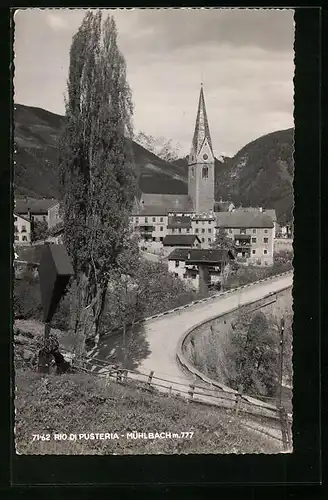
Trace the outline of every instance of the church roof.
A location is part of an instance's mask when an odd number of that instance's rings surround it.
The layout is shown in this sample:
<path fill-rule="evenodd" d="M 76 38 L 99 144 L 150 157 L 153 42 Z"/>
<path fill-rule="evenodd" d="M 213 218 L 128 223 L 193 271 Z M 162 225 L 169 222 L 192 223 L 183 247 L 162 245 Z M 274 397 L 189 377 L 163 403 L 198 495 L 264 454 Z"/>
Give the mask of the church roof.
<path fill-rule="evenodd" d="M 166 215 L 169 213 L 186 213 L 193 211 L 192 206 L 192 202 L 190 198 L 187 194 L 163 194 L 143 193 L 140 202 L 139 206 L 134 209 L 134 215 Z"/>
<path fill-rule="evenodd" d="M 211 149 L 212 153 L 213 153 L 212 143 L 210 133 L 207 116 L 204 96 L 203 87 L 202 85 L 201 87 L 199 101 L 194 134 L 192 144 L 195 154 L 198 154 L 206 138 L 207 139 Z"/>

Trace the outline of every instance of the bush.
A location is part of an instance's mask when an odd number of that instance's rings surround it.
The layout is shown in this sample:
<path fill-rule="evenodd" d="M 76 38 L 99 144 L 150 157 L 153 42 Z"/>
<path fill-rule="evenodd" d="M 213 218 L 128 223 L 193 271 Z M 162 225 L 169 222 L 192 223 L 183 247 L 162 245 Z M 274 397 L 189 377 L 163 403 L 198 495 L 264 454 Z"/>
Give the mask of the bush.
<path fill-rule="evenodd" d="M 29 319 L 33 318 L 38 320 L 42 319 L 42 310 L 41 297 L 38 278 L 34 277 L 33 271 L 28 269 L 22 274 L 21 279 L 15 278 L 13 292 L 13 301 L 14 317 L 24 319 Z"/>

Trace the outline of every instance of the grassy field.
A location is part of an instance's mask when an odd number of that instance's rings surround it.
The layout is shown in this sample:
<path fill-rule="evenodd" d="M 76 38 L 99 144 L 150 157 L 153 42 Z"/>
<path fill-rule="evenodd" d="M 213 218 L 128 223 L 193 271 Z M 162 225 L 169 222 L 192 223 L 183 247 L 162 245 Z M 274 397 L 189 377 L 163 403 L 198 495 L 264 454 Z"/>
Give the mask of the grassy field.
<path fill-rule="evenodd" d="M 21 454 L 54 454 L 59 455 L 72 454 L 76 455 L 111 454 L 125 455 L 148 454 L 216 454 L 239 453 L 279 453 L 281 448 L 279 443 L 254 431 L 246 430 L 228 410 L 213 409 L 155 393 L 151 393 L 143 387 L 130 385 L 126 386 L 113 382 L 106 385 L 105 380 L 92 375 L 80 374 L 42 376 L 32 371 L 17 369 L 15 379 L 16 392 L 15 403 L 16 414 L 15 425 L 15 435 L 16 453 Z M 143 438 L 133 439 L 126 435 L 135 431 L 145 433 L 167 432 L 176 433 L 194 433 L 188 437 L 147 439 Z M 96 439 L 86 439 L 89 433 L 117 433 L 118 438 Z M 59 433 L 78 435 L 73 441 L 54 439 L 54 435 Z M 33 439 L 33 435 L 49 435 L 49 440 Z"/>

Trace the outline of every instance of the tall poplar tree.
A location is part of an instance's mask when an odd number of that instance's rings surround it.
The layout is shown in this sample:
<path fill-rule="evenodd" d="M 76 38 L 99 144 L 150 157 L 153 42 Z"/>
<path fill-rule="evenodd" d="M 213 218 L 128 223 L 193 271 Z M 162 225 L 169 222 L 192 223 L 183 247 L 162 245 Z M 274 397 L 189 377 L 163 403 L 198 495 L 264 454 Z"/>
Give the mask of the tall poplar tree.
<path fill-rule="evenodd" d="M 129 244 L 129 216 L 134 199 L 135 183 L 128 138 L 132 135 L 131 117 L 133 112 L 131 92 L 126 79 L 126 67 L 124 58 L 117 45 L 117 32 L 114 19 L 109 16 L 103 22 L 100 10 L 94 13 L 89 11 L 72 40 L 66 102 L 66 122 L 62 140 L 60 167 L 62 194 L 62 213 L 64 224 L 64 242 L 71 258 L 76 275 L 77 300 L 75 305 L 73 329 L 82 347 L 87 339 L 99 340 L 99 326 L 104 306 L 109 277 L 112 271 L 117 268 L 120 256 Z"/>

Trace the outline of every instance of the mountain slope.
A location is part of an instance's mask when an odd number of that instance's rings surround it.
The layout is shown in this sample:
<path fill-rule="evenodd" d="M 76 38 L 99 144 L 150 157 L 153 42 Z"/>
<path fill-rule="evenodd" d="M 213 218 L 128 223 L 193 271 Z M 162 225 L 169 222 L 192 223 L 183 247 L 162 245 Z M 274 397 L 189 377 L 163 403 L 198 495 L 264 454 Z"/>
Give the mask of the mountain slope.
<path fill-rule="evenodd" d="M 226 199 L 228 193 L 231 200 L 237 205 L 250 206 L 259 206 L 276 209 L 278 220 L 282 223 L 289 221 L 292 215 L 293 199 L 293 190 L 292 186 L 294 170 L 293 159 L 293 143 L 294 129 L 288 129 L 271 133 L 261 137 L 244 146 L 234 157 L 223 163 L 221 167 L 216 169 L 216 181 L 215 194 L 217 199 L 221 198 Z"/>
<path fill-rule="evenodd" d="M 58 156 L 58 143 L 61 129 L 65 118 L 42 109 L 16 104 L 14 114 L 14 136 L 16 153 L 15 158 L 14 181 L 16 195 L 23 195 L 35 197 L 59 197 L 57 172 Z M 140 190 L 144 192 L 171 193 L 187 193 L 187 178 L 178 166 L 164 161 L 132 140 L 132 148 L 135 166 Z"/>
<path fill-rule="evenodd" d="M 293 164 L 293 128 L 264 135 L 245 146 L 232 158 L 224 158 L 223 162 L 216 160 L 215 167 L 215 199 L 231 200 L 237 205 L 250 206 L 250 205 L 276 209 L 279 222 L 283 223 L 291 219 L 293 203 L 292 186 L 294 169 Z M 56 168 L 58 161 L 58 142 L 61 128 L 65 118 L 42 109 L 19 105 L 15 105 L 14 119 L 15 123 L 14 135 L 16 146 L 14 181 L 16 195 L 24 195 L 34 197 L 59 197 Z M 187 158 L 180 159 L 173 163 L 166 162 L 132 140 L 132 147 L 139 188 L 143 192 L 182 194 L 187 194 Z"/>

